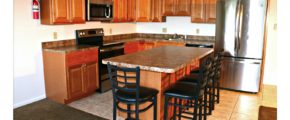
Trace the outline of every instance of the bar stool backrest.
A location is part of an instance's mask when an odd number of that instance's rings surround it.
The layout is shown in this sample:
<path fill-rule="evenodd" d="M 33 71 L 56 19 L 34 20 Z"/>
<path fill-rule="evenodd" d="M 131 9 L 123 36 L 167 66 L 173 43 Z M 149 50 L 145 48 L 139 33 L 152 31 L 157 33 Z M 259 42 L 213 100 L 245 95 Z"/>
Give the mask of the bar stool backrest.
<path fill-rule="evenodd" d="M 136 94 L 136 99 L 140 98 L 139 97 L 140 83 L 140 69 L 139 67 L 133 68 L 128 68 L 120 67 L 113 65 L 112 66 L 109 62 L 107 65 L 109 74 L 109 78 L 112 86 L 112 90 L 114 99 L 118 99 L 116 97 L 116 91 L 121 90 L 127 92 L 135 92 Z"/>
<path fill-rule="evenodd" d="M 197 84 L 198 86 L 199 93 L 200 93 L 205 90 L 205 88 L 209 80 L 210 79 L 211 79 L 212 63 L 212 55 L 209 55 L 200 60 L 201 61 L 199 73 L 199 79 Z"/>
<path fill-rule="evenodd" d="M 214 59 L 214 63 L 213 68 L 214 74 L 213 78 L 215 81 L 219 81 L 221 76 L 221 54 L 220 53 L 216 53 Z"/>

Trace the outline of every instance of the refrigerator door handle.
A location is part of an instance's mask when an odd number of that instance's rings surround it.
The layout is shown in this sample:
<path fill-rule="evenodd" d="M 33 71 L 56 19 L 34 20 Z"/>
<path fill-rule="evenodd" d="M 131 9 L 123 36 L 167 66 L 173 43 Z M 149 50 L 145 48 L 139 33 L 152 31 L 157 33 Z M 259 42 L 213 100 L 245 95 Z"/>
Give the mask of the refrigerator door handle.
<path fill-rule="evenodd" d="M 234 48 L 235 54 L 239 53 L 237 52 L 238 48 L 237 50 L 238 43 L 239 39 L 238 41 L 239 37 L 239 32 L 240 28 L 239 30 L 240 24 L 239 26 L 240 22 L 240 0 L 238 0 L 238 3 L 236 8 L 236 12 L 235 27 L 235 39 Z"/>
<path fill-rule="evenodd" d="M 244 7 L 241 3 L 240 5 L 240 9 L 239 12 L 240 10 L 239 19 L 239 31 L 238 35 L 237 50 L 241 49 L 240 48 L 240 46 L 242 34 L 243 19 L 244 11 L 243 13 L 244 9 Z"/>

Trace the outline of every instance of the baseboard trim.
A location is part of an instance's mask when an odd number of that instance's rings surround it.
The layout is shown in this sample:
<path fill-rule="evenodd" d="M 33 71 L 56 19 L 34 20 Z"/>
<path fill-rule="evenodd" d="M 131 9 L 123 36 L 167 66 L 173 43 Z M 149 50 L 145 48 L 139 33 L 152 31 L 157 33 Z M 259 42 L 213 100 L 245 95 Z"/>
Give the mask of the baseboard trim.
<path fill-rule="evenodd" d="M 17 103 L 13 104 L 13 107 L 14 109 L 28 104 L 41 100 L 47 97 L 46 96 L 45 94 L 31 99 L 30 99 Z"/>

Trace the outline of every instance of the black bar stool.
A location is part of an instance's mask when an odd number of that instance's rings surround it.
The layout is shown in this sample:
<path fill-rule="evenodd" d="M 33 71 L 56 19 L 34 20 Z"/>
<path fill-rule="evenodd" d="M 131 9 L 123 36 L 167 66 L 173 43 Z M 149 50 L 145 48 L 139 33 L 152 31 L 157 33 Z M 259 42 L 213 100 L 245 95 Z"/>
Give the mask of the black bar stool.
<path fill-rule="evenodd" d="M 149 88 L 140 86 L 140 69 L 139 67 L 135 68 L 127 68 L 119 67 L 112 65 L 111 66 L 108 62 L 108 69 L 110 81 L 112 86 L 113 100 L 113 120 L 116 120 L 116 113 L 117 109 L 123 112 L 127 112 L 127 120 L 131 120 L 131 114 L 135 114 L 135 120 L 139 120 L 139 113 L 143 112 L 149 109 L 153 106 L 154 118 L 152 119 L 156 120 L 157 118 L 157 97 L 158 91 L 154 89 Z M 139 105 L 146 102 L 152 102 L 149 105 L 141 109 L 139 109 Z M 127 105 L 126 109 L 119 106 L 119 102 Z M 135 110 L 131 110 L 131 106 L 135 106 Z"/>
<path fill-rule="evenodd" d="M 220 54 L 218 53 L 217 52 L 214 56 L 213 63 L 208 83 L 207 87 L 206 87 L 208 92 L 205 95 L 209 97 L 209 99 L 207 103 L 205 103 L 209 109 L 208 113 L 207 111 L 205 112 L 209 115 L 213 114 L 212 113 L 212 109 L 213 111 L 214 109 L 215 102 L 219 103 L 220 87 L 220 82 L 219 82 L 221 70 L 221 63 Z M 196 78 L 198 74 L 199 70 L 200 69 L 196 69 L 192 71 L 191 70 L 191 74 L 186 76 L 181 80 L 178 81 L 178 82 L 190 84 L 196 85 L 197 84 L 197 80 Z M 208 103 L 209 105 L 206 104 Z"/>
<path fill-rule="evenodd" d="M 205 95 L 207 91 L 206 92 L 207 81 L 209 80 L 210 74 L 210 70 L 212 66 L 212 61 L 210 57 L 206 57 L 206 59 L 202 60 L 201 65 L 198 76 L 197 77 L 196 84 L 190 84 L 179 82 L 178 82 L 170 88 L 164 92 L 165 97 L 164 114 L 164 120 L 167 120 L 167 109 L 168 105 L 173 105 L 174 109 L 173 115 L 173 119 L 175 120 L 177 115 L 179 119 L 184 118 L 192 119 L 197 120 L 197 116 L 201 120 L 203 115 L 202 114 L 202 105 L 204 108 L 204 112 L 206 108 L 206 104 L 202 104 L 207 102 L 207 98 Z M 184 104 L 184 102 L 188 102 L 189 101 L 193 101 L 193 104 Z M 187 108 L 193 108 L 193 112 L 189 112 Z M 170 104 L 170 98 L 173 98 L 174 102 Z M 182 114 L 188 114 L 192 115 L 192 117 L 186 116 Z M 177 114 L 176 110 L 176 106 L 177 107 L 179 108 L 179 112 Z M 206 114 L 204 114 L 204 119 L 206 119 Z"/>

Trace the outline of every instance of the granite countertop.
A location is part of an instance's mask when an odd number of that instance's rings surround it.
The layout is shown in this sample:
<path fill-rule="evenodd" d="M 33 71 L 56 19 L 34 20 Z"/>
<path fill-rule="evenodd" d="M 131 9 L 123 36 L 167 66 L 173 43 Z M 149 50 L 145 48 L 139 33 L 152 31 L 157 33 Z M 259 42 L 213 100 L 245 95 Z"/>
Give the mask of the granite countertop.
<path fill-rule="evenodd" d="M 170 40 L 154 38 L 128 38 L 130 39 L 125 39 L 107 40 L 103 41 L 103 45 L 107 45 L 121 43 L 136 41 L 147 41 L 154 42 L 158 41 L 169 42 L 193 44 L 214 45 L 214 41 L 202 40 L 194 40 L 190 39 L 186 40 Z M 63 53 L 67 53 L 75 51 L 84 50 L 95 48 L 98 48 L 98 46 L 94 46 L 84 45 L 80 46 L 74 45 L 70 45 L 72 46 L 63 46 L 47 48 L 43 48 L 44 51 L 49 51 Z"/>
<path fill-rule="evenodd" d="M 130 38 L 130 39 L 114 40 L 107 40 L 102 43 L 105 45 L 114 44 L 118 43 L 122 43 L 136 41 L 142 41 L 140 40 L 147 41 L 156 41 L 171 42 L 183 43 L 190 44 L 197 44 L 210 45 L 214 45 L 214 41 L 206 40 L 196 40 L 192 39 L 178 40 L 170 40 L 154 38 Z"/>
<path fill-rule="evenodd" d="M 98 48 L 98 46 L 83 45 L 79 46 L 74 45 L 72 46 L 64 46 L 60 47 L 46 48 L 42 49 L 45 51 L 49 51 L 63 53 L 67 53 L 75 51 L 85 50 Z"/>
<path fill-rule="evenodd" d="M 139 66 L 141 70 L 145 70 L 159 72 L 169 73 L 173 73 L 184 67 L 194 61 L 203 57 L 204 56 L 213 52 L 213 48 L 199 48 L 189 47 L 169 46 L 165 46 L 163 47 L 154 48 L 149 50 L 134 53 L 115 57 L 110 58 L 102 60 L 103 65 L 104 64 L 108 64 L 106 63 L 110 62 L 110 64 L 119 66 L 124 67 L 133 68 Z"/>

